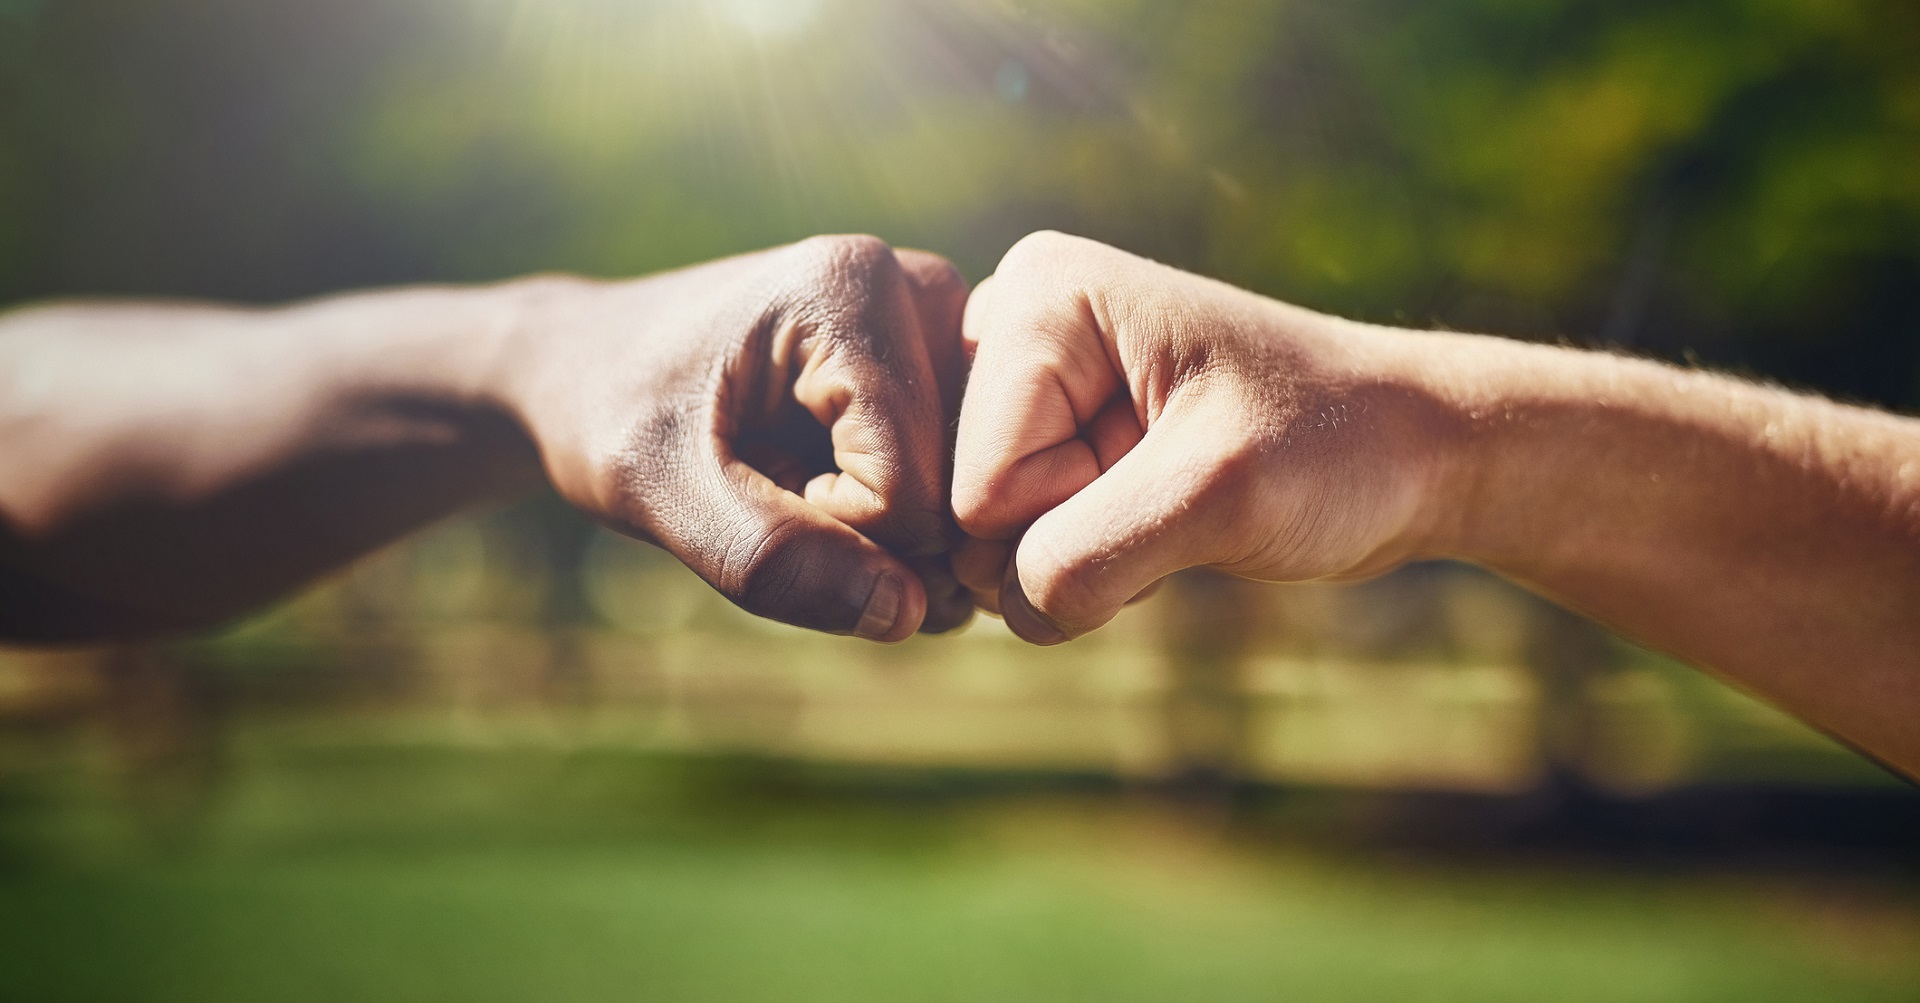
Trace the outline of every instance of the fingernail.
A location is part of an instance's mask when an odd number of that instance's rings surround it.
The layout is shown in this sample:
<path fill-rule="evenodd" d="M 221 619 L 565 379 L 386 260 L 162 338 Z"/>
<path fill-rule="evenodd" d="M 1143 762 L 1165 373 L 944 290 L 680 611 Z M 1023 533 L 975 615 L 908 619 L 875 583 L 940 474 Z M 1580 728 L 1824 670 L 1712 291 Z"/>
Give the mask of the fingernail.
<path fill-rule="evenodd" d="M 898 620 L 904 596 L 904 588 L 898 579 L 890 574 L 882 574 L 876 580 L 855 630 L 857 636 L 874 640 L 885 640 L 892 632 Z"/>
<path fill-rule="evenodd" d="M 1007 625 L 1018 637 L 1038 645 L 1053 645 L 1069 640 L 1064 632 L 1036 610 L 1025 595 L 1016 575 L 1009 574 L 1002 590 L 1000 601 L 1002 616 Z"/>

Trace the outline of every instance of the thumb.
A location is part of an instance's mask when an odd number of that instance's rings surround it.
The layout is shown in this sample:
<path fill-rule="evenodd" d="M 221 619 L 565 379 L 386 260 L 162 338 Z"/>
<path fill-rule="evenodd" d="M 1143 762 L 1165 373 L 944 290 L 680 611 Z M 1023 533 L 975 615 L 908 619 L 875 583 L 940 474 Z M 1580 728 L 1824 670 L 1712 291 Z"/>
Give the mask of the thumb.
<path fill-rule="evenodd" d="M 904 640 L 916 631 L 927 613 L 927 596 L 918 576 L 877 544 L 774 482 L 743 461 L 731 456 L 696 455 L 681 466 L 664 496 L 672 500 L 644 520 L 651 535 L 721 593 L 750 613 L 801 627 L 888 642 Z"/>
<path fill-rule="evenodd" d="M 1001 588 L 1000 603 L 1005 622 L 1016 634 L 1033 643 L 1054 644 L 1085 634 L 1110 621 L 1123 606 L 1170 573 L 1194 566 L 1216 563 L 1225 558 L 1223 526 L 1233 522 L 1226 494 L 1230 469 L 1217 424 L 1191 414 L 1179 419 L 1170 414 L 1107 471 L 1033 523 L 1019 541 Z"/>

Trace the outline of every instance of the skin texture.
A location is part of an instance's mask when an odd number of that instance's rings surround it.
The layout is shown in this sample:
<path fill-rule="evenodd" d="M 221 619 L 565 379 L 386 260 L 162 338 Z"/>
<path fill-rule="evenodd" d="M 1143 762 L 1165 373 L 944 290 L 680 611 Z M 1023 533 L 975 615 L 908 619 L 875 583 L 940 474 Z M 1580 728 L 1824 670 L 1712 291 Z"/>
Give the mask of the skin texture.
<path fill-rule="evenodd" d="M 961 371 L 958 330 L 967 288 L 945 260 L 862 237 L 827 237 L 657 276 L 614 283 L 545 276 L 486 288 L 384 290 L 259 311 L 196 304 L 53 304 L 0 318 L 0 638 L 45 642 L 137 637 L 209 625 L 242 612 L 424 525 L 477 502 L 528 492 L 544 480 L 595 521 L 667 548 L 740 606 L 796 625 L 890 641 L 963 623 L 972 609 L 946 569 L 949 422 Z"/>
<path fill-rule="evenodd" d="M 1286 305 L 1076 238 L 1043 232 L 1018 243 L 968 303 L 963 332 L 975 362 L 960 421 L 953 490 L 955 516 L 969 536 L 954 565 L 979 602 L 1029 641 L 1053 644 L 1095 629 L 1167 573 L 1200 565 L 1270 582 L 1366 577 L 1413 559 L 1452 557 L 1480 564 L 1608 623 L 1626 635 L 1724 675 L 1912 775 L 1920 774 L 1920 422 L 1643 361 L 1473 336 L 1412 332 L 1355 324 Z"/>

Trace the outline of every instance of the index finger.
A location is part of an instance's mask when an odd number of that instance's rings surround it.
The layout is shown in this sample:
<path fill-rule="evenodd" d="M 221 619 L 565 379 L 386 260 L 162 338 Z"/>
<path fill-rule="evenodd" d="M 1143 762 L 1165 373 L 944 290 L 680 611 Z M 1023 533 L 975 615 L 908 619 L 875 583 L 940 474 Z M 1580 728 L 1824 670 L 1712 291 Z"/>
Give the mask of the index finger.
<path fill-rule="evenodd" d="M 1004 258 L 999 272 L 979 287 L 967 305 L 963 335 L 975 355 L 960 416 L 955 455 L 953 509 L 964 531 L 983 539 L 1006 539 L 1089 484 L 1114 458 L 1100 447 L 1109 439 L 1121 453 L 1129 443 L 1109 433 L 1101 415 L 1117 402 L 1130 409 L 1128 397 L 1085 296 L 1068 276 L 1061 274 L 1022 242 Z"/>
<path fill-rule="evenodd" d="M 940 321 L 942 296 L 950 312 L 956 273 L 943 280 L 929 261 L 915 258 L 911 274 L 891 249 L 877 240 L 850 238 L 851 243 L 836 246 L 830 288 L 824 289 L 797 348 L 799 372 L 793 387 L 794 397 L 830 430 L 836 472 L 821 474 L 804 487 L 807 501 L 902 555 L 943 552 L 950 536 L 946 489 L 948 479 L 947 410 L 930 349 L 929 320 Z M 930 305 L 924 311 L 917 290 L 925 288 Z"/>

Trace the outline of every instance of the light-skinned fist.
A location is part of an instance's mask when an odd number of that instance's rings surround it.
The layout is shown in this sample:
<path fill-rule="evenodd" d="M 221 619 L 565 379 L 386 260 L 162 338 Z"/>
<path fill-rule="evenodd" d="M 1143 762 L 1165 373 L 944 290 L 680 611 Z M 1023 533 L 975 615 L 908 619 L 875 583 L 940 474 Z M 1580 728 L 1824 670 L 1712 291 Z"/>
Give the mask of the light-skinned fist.
<path fill-rule="evenodd" d="M 954 515 L 971 538 L 956 559 L 956 572 L 984 608 L 1001 612 L 1014 633 L 1034 643 L 1056 643 L 1094 630 L 1169 573 L 1199 565 L 1269 582 L 1364 577 L 1426 552 L 1437 530 L 1424 502 L 1437 477 L 1447 421 L 1415 377 L 1417 335 L 1355 324 L 1300 309 L 1083 239 L 1044 231 L 1017 243 L 969 301 L 962 331 L 974 360 L 959 423 L 953 490 Z"/>

